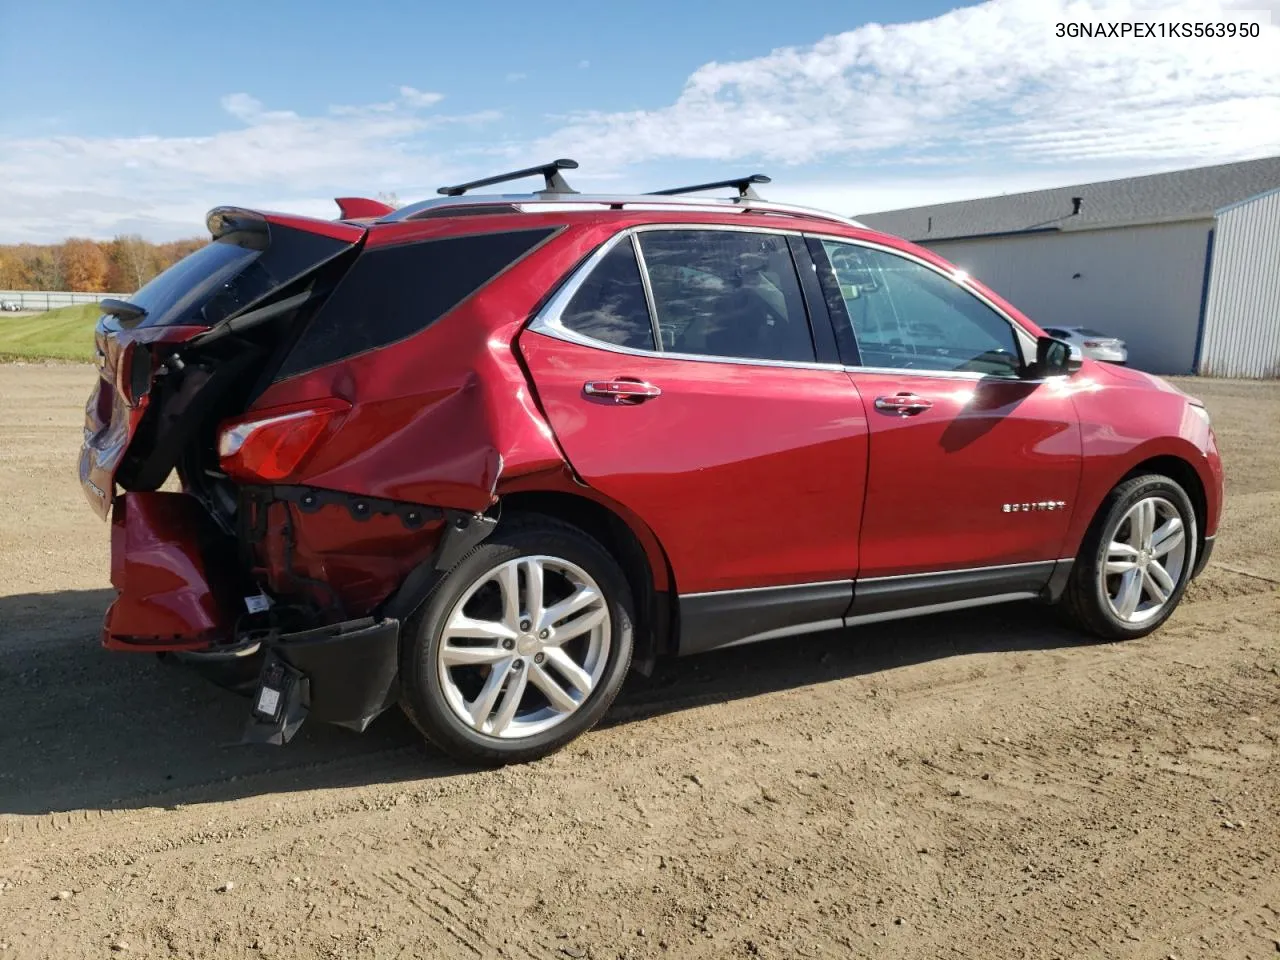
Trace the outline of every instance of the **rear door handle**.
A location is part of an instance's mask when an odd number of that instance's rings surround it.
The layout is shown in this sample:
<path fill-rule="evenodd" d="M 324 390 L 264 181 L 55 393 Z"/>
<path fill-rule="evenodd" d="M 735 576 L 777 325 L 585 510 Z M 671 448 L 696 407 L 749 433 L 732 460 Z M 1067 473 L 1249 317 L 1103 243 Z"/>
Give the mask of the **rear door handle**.
<path fill-rule="evenodd" d="M 612 398 L 615 402 L 635 404 L 661 396 L 661 388 L 648 382 L 632 378 L 618 377 L 613 379 L 588 381 L 584 383 L 583 390 L 587 396 L 605 399 Z"/>
<path fill-rule="evenodd" d="M 931 409 L 933 405 L 931 401 L 909 392 L 900 392 L 896 395 L 877 397 L 874 402 L 875 408 L 882 412 L 896 414 L 900 416 L 913 416 Z"/>

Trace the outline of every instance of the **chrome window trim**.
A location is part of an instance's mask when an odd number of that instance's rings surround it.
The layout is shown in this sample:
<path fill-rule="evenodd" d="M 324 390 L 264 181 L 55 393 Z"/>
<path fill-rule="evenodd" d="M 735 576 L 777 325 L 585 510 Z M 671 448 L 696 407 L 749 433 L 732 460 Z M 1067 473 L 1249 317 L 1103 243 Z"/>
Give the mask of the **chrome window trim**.
<path fill-rule="evenodd" d="M 806 230 L 802 232 L 805 237 L 863 247 L 905 259 L 929 269 L 946 279 L 985 305 L 1012 327 L 1021 349 L 1024 366 L 1028 365 L 1026 350 L 1029 345 L 1033 348 L 1037 337 L 1026 329 L 1018 320 L 981 292 L 972 288 L 955 274 L 964 272 L 957 269 L 951 273 L 925 259 L 898 248 L 868 240 L 823 233 Z M 891 368 L 859 366 L 845 366 L 847 371 L 880 372 L 915 375 L 970 374 L 970 371 L 924 371 L 907 368 Z M 1006 377 L 993 374 L 975 374 L 978 379 L 994 379 L 1024 382 L 1037 382 L 1021 377 Z"/>
<path fill-rule="evenodd" d="M 644 254 L 636 234 L 632 233 L 630 237 L 630 242 L 641 279 L 654 345 L 654 352 L 662 352 L 663 346 L 660 328 L 658 322 L 656 304 Z"/>
<path fill-rule="evenodd" d="M 740 225 L 683 223 L 676 224 L 658 223 L 631 226 L 610 237 L 582 264 L 569 277 L 529 323 L 528 330 L 579 345 L 617 354 L 655 359 L 666 359 L 791 369 L 841 371 L 845 368 L 840 364 L 815 361 L 788 361 L 695 354 L 662 350 L 660 337 L 655 328 L 655 350 L 645 350 L 617 345 L 586 336 L 564 326 L 560 319 L 569 303 L 585 281 L 614 246 L 643 232 L 658 231 L 721 231 L 790 236 L 803 236 L 803 231 Z M 656 312 L 639 242 L 637 238 L 632 241 L 645 288 L 651 323 L 656 328 Z"/>

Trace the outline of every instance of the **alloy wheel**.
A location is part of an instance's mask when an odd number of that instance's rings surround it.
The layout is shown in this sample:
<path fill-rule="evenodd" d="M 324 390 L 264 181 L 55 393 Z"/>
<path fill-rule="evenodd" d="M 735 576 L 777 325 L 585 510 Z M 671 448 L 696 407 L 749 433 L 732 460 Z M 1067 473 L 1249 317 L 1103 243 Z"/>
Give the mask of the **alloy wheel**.
<path fill-rule="evenodd" d="M 1137 625 L 1157 617 L 1169 604 L 1181 580 L 1188 557 L 1187 532 L 1180 513 L 1170 501 L 1159 495 L 1137 500 L 1125 513 L 1114 529 L 1106 549 L 1106 560 L 1102 567 L 1102 591 L 1113 614 L 1124 623 Z"/>
<path fill-rule="evenodd" d="M 543 555 L 522 557 L 502 563 L 475 579 L 449 611 L 437 651 L 437 670 L 446 701 L 457 718 L 476 732 L 505 739 L 531 737 L 561 724 L 585 703 L 604 675 L 611 643 L 611 625 L 607 601 L 596 581 L 581 568 L 563 559 Z"/>

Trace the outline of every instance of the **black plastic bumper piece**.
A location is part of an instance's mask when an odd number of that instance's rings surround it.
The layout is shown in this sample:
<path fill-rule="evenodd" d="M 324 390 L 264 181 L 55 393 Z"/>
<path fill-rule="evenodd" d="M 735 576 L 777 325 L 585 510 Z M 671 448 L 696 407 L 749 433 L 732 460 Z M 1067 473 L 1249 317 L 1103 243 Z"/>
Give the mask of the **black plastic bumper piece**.
<path fill-rule="evenodd" d="M 282 635 L 271 642 L 263 666 L 244 738 L 245 742 L 283 744 L 291 738 L 307 717 L 363 731 L 371 721 L 396 701 L 400 624 L 399 620 L 364 618 L 293 634 Z"/>

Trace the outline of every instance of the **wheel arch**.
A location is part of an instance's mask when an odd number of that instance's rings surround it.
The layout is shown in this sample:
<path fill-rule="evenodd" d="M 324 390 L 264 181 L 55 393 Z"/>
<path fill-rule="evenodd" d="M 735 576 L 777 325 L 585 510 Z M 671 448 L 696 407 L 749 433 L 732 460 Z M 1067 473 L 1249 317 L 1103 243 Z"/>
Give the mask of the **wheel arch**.
<path fill-rule="evenodd" d="M 1208 489 L 1202 475 L 1193 460 L 1179 452 L 1166 449 L 1149 450 L 1128 461 L 1127 465 L 1108 471 L 1102 482 L 1093 485 L 1093 493 L 1087 506 L 1088 512 L 1079 525 L 1077 534 L 1072 538 L 1073 554 L 1078 552 L 1088 532 L 1099 521 L 1102 508 L 1112 490 L 1129 479 L 1146 474 L 1156 474 L 1169 477 L 1183 488 L 1191 502 L 1195 515 L 1197 531 L 1195 556 L 1200 557 L 1203 553 L 1209 517 Z"/>
<path fill-rule="evenodd" d="M 637 612 L 636 638 L 633 667 L 647 674 L 657 657 L 675 653 L 677 643 L 676 606 L 672 601 L 674 581 L 665 553 L 653 532 L 637 520 L 631 523 L 620 511 L 597 499 L 562 490 L 546 489 L 523 489 L 500 496 L 501 515 L 514 513 L 550 516 L 581 530 L 601 543 L 620 564 L 632 590 Z"/>

